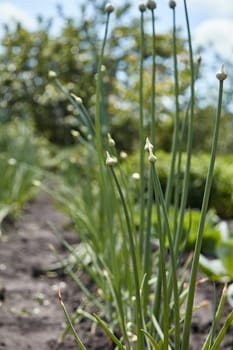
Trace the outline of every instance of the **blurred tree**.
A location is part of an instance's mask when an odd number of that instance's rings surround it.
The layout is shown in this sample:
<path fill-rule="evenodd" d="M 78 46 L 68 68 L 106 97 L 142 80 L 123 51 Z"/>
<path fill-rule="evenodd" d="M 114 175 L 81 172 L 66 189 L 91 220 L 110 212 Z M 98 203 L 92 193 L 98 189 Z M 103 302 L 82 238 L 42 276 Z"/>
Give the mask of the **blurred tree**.
<path fill-rule="evenodd" d="M 194 122 L 194 130 L 193 147 L 195 151 L 209 152 L 211 145 L 211 136 L 213 133 L 214 124 L 214 120 L 216 112 L 216 107 L 213 105 L 208 105 L 208 106 L 197 109 Z M 232 154 L 233 146 L 232 129 L 233 131 L 233 117 L 231 111 L 223 111 L 222 116 L 218 147 L 218 153 L 223 154 Z"/>
<path fill-rule="evenodd" d="M 45 20 L 38 17 L 38 30 L 32 32 L 25 29 L 23 24 L 18 23 L 13 30 L 6 26 L 2 41 L 0 72 L 0 82 L 3 98 L 0 103 L 0 116 L 2 121 L 9 120 L 16 116 L 21 118 L 30 117 L 34 119 L 38 129 L 45 133 L 50 140 L 57 142 L 67 143 L 71 142 L 70 128 L 80 128 L 76 112 L 68 103 L 66 99 L 47 78 L 49 69 L 57 72 L 59 77 L 66 88 L 82 97 L 85 105 L 94 113 L 93 109 L 95 97 L 95 75 L 97 70 L 98 56 L 102 35 L 104 18 L 103 13 L 104 1 L 92 1 L 85 5 L 80 6 L 77 22 L 72 18 L 66 18 L 61 7 L 58 7 L 58 12 L 64 23 L 60 33 L 55 36 L 51 34 L 52 20 Z M 139 20 L 132 17 L 129 23 L 128 18 L 131 4 L 127 3 L 118 8 L 111 24 L 112 33 L 109 39 L 105 59 L 106 73 L 104 77 L 104 89 L 109 97 L 104 107 L 104 121 L 109 120 L 109 114 L 117 130 L 127 127 L 131 128 L 133 138 L 137 128 L 135 122 L 138 112 L 138 96 L 137 89 L 139 57 Z M 166 63 L 171 57 L 172 48 L 170 35 L 157 35 L 158 72 L 162 77 L 171 71 L 167 68 Z M 151 60 L 151 34 L 146 34 L 146 45 L 145 58 L 147 67 L 145 72 L 146 82 L 146 94 L 149 94 L 150 87 L 149 76 L 149 68 Z M 166 77 L 164 85 L 160 77 L 160 89 L 164 93 L 172 93 L 170 84 Z M 179 40 L 179 52 L 184 50 L 184 42 Z M 128 143 L 122 148 L 133 148 Z M 168 90 L 163 90 L 163 86 L 168 86 Z"/>
<path fill-rule="evenodd" d="M 49 139 L 56 142 L 69 142 L 71 139 L 69 134 L 70 126 L 76 123 L 73 115 L 74 111 L 68 106 L 66 98 L 58 91 L 53 84 L 49 84 L 48 79 L 48 71 L 51 69 L 59 72 L 62 80 L 68 90 L 75 91 L 82 91 L 83 98 L 86 99 L 94 93 L 94 85 L 93 81 L 94 67 L 87 66 L 86 61 L 90 61 L 87 48 L 80 46 L 82 28 L 76 28 L 72 20 L 67 20 L 59 36 L 55 37 L 49 34 L 50 24 L 40 20 L 38 30 L 34 32 L 27 31 L 21 24 L 17 24 L 14 30 L 10 31 L 6 27 L 2 43 L 4 49 L 1 54 L 1 63 L 0 67 L 1 77 L 0 83 L 3 95 L 3 99 L 0 105 L 1 120 L 8 120 L 16 116 L 21 118 L 32 117 L 40 130 L 46 133 Z M 78 82 L 78 87 L 77 89 L 74 82 Z"/>
<path fill-rule="evenodd" d="M 54 36 L 50 32 L 54 21 L 38 18 L 38 30 L 28 32 L 20 22 L 12 29 L 5 27 L 0 54 L 0 84 L 3 97 L 0 102 L 0 115 L 1 121 L 10 120 L 16 116 L 20 118 L 32 117 L 38 129 L 54 142 L 69 144 L 72 140 L 69 130 L 73 128 L 80 129 L 80 124 L 77 112 L 68 102 L 64 95 L 48 79 L 48 70 L 54 70 L 67 90 L 80 96 L 91 114 L 95 114 L 95 75 L 97 71 L 98 58 L 103 32 L 105 18 L 103 14 L 104 0 L 95 1 L 91 0 L 83 5 L 79 5 L 77 13 L 77 19 L 65 17 L 62 7 L 58 6 L 58 15 L 63 19 L 63 25 L 60 32 Z M 111 19 L 111 32 L 107 44 L 104 62 L 105 68 L 103 86 L 106 97 L 102 115 L 103 120 L 117 142 L 118 148 L 126 150 L 134 149 L 138 134 L 138 87 L 140 48 L 140 31 L 139 14 L 135 19 L 135 12 L 131 12 L 132 6 L 128 1 L 116 10 Z M 174 92 L 172 54 L 172 32 L 165 34 L 156 34 L 156 87 L 157 95 L 156 102 L 157 134 L 156 147 L 170 150 L 174 110 Z M 145 120 L 146 128 L 150 119 L 151 107 L 150 97 L 151 85 L 152 41 L 150 29 L 150 11 L 145 13 L 145 29 L 144 80 Z M 187 100 L 186 91 L 189 84 L 189 71 L 185 41 L 178 33 L 177 43 L 179 67 L 181 110 Z M 208 117 L 205 123 L 197 124 L 196 138 L 204 133 L 208 140 Z M 208 115 L 210 111 L 207 107 L 199 113 Z"/>

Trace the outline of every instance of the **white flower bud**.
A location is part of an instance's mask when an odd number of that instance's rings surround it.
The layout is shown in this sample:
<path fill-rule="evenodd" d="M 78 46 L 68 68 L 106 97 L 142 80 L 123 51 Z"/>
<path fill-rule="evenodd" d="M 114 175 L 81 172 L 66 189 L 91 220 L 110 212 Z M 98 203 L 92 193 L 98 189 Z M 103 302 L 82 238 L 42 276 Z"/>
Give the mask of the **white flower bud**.
<path fill-rule="evenodd" d="M 224 66 L 223 63 L 220 69 L 216 74 L 217 79 L 221 81 L 224 81 L 227 77 L 227 75 L 224 69 Z"/>
<path fill-rule="evenodd" d="M 202 60 L 202 56 L 199 54 L 196 59 L 198 65 L 199 64 L 200 64 Z"/>
<path fill-rule="evenodd" d="M 40 187 L 41 185 L 41 181 L 35 179 L 35 180 L 32 181 L 32 184 L 37 187 Z"/>
<path fill-rule="evenodd" d="M 78 105 L 82 105 L 83 103 L 83 101 L 81 97 L 77 96 L 73 93 L 70 94 L 71 96 L 75 101 Z"/>
<path fill-rule="evenodd" d="M 120 153 L 120 158 L 124 160 L 125 159 L 126 159 L 128 155 L 127 154 L 126 152 L 122 151 Z"/>
<path fill-rule="evenodd" d="M 101 72 L 105 72 L 106 70 L 106 66 L 105 65 L 101 65 Z"/>
<path fill-rule="evenodd" d="M 70 132 L 73 137 L 79 137 L 80 135 L 79 131 L 72 129 Z"/>
<path fill-rule="evenodd" d="M 147 150 L 149 153 L 152 149 L 153 150 L 154 147 L 153 144 L 152 145 L 148 137 L 146 139 L 145 147 L 144 145 L 144 150 Z"/>
<path fill-rule="evenodd" d="M 146 150 L 149 152 L 148 160 L 152 163 L 154 163 L 155 162 L 157 158 L 156 157 L 153 153 L 153 149 L 154 147 L 152 143 L 151 145 L 151 143 L 148 137 L 147 136 L 146 141 L 144 148 Z"/>
<path fill-rule="evenodd" d="M 144 12 L 146 11 L 146 6 L 144 2 L 141 2 L 138 7 L 139 9 L 139 11 Z"/>
<path fill-rule="evenodd" d="M 115 140 L 111 137 L 110 133 L 107 134 L 108 138 L 108 142 L 109 146 L 110 146 L 114 147 L 115 145 Z"/>
<path fill-rule="evenodd" d="M 157 158 L 153 153 L 151 150 L 148 158 L 149 162 L 154 163 L 156 162 Z"/>
<path fill-rule="evenodd" d="M 140 174 L 136 172 L 132 174 L 132 179 L 136 181 L 140 180 Z"/>
<path fill-rule="evenodd" d="M 107 157 L 106 158 L 106 165 L 111 166 L 115 166 L 117 163 L 117 158 L 110 155 L 108 151 L 106 153 Z"/>
<path fill-rule="evenodd" d="M 154 10 L 157 6 L 156 2 L 152 0 L 149 0 L 147 3 L 147 8 L 150 10 Z"/>
<path fill-rule="evenodd" d="M 171 9 L 175 9 L 176 5 L 176 1 L 172 0 L 169 1 L 169 6 Z"/>
<path fill-rule="evenodd" d="M 105 8 L 105 12 L 109 14 L 113 12 L 115 8 L 114 7 L 110 2 L 106 4 Z"/>
<path fill-rule="evenodd" d="M 8 160 L 8 164 L 12 166 L 16 165 L 17 161 L 15 158 L 9 158 Z"/>
<path fill-rule="evenodd" d="M 51 70 L 48 72 L 48 76 L 50 79 L 54 79 L 58 77 L 57 76 L 56 72 L 55 72 Z"/>

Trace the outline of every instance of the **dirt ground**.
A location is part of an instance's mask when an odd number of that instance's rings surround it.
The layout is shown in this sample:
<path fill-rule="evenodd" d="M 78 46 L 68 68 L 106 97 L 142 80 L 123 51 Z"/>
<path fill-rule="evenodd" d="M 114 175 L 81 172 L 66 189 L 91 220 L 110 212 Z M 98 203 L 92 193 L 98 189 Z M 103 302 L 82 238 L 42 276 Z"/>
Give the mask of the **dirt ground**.
<path fill-rule="evenodd" d="M 0 350 L 25 350 L 29 349 L 40 350 L 66 350 L 79 349 L 69 334 L 62 343 L 58 341 L 64 325 L 64 316 L 59 304 L 56 291 L 61 288 L 64 299 L 69 311 L 75 311 L 82 299 L 82 295 L 74 283 L 62 274 L 41 273 L 37 267 L 48 265 L 56 261 L 49 245 L 53 244 L 60 253 L 64 255 L 64 250 L 52 231 L 48 222 L 53 226 L 63 231 L 67 240 L 73 241 L 78 238 L 64 229 L 67 221 L 63 215 L 59 213 L 44 194 L 27 205 L 21 217 L 14 226 L 10 226 L 0 239 Z M 212 311 L 211 303 L 195 313 L 193 318 L 190 350 L 200 350 L 211 323 Z M 96 333 L 92 334 L 89 321 L 83 321 L 77 327 L 79 335 L 89 350 L 110 350 L 114 348 L 101 329 L 97 329 Z M 205 283 L 197 287 L 196 302 L 212 299 L 211 283 Z M 221 346 L 220 350 L 233 350 L 233 329 L 231 328 Z"/>

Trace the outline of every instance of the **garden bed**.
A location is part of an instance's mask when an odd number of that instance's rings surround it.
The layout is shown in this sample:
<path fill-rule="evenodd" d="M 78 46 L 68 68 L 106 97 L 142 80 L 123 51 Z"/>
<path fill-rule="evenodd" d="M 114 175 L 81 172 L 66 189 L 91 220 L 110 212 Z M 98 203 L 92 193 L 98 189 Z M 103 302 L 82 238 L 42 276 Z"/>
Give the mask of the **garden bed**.
<path fill-rule="evenodd" d="M 59 304 L 57 296 L 58 286 L 62 289 L 63 298 L 68 309 L 71 313 L 79 306 L 82 296 L 76 285 L 61 273 L 42 273 L 40 267 L 56 262 L 49 245 L 54 245 L 60 254 L 66 254 L 53 233 L 48 223 L 55 227 L 63 230 L 66 238 L 72 242 L 77 239 L 71 232 L 65 232 L 64 228 L 67 222 L 63 215 L 56 210 L 47 197 L 42 195 L 26 207 L 22 216 L 14 226 L 10 225 L 1 238 L 0 253 L 0 350 L 25 350 L 29 349 L 40 350 L 58 350 L 79 349 L 69 334 L 62 343 L 58 342 L 64 323 L 64 316 Z M 212 296 L 212 285 L 209 281 L 197 286 L 196 302 L 207 300 L 206 306 L 197 311 L 194 315 L 192 326 L 191 345 L 190 349 L 195 350 L 200 349 L 211 324 L 212 310 L 211 302 Z M 76 328 L 88 350 L 110 350 L 114 347 L 100 328 L 94 335 L 91 331 L 91 325 L 89 321 L 82 321 Z M 231 328 L 219 349 L 233 350 L 233 336 Z M 89 279 L 84 275 L 88 288 L 92 287 Z M 222 285 L 217 286 L 219 294 Z"/>

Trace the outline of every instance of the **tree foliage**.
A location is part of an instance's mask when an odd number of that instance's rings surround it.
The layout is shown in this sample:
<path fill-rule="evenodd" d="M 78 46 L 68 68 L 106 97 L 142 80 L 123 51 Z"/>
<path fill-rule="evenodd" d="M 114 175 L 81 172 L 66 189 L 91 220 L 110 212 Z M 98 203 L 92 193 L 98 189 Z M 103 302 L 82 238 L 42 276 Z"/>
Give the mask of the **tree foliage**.
<path fill-rule="evenodd" d="M 97 69 L 99 49 L 103 28 L 102 23 L 104 19 L 103 8 L 103 1 L 96 3 L 92 0 L 86 5 L 82 6 L 77 20 L 65 17 L 60 7 L 58 12 L 63 19 L 62 31 L 56 35 L 51 35 L 52 22 L 38 18 L 38 29 L 34 31 L 27 31 L 23 24 L 17 23 L 13 29 L 5 26 L 2 44 L 0 71 L 1 79 L 0 83 L 3 96 L 0 106 L 1 121 L 7 121 L 16 116 L 21 118 L 30 117 L 34 119 L 38 129 L 45 133 L 52 141 L 67 143 L 71 141 L 69 129 L 79 127 L 76 113 L 63 96 L 48 80 L 48 70 L 56 71 L 61 81 L 68 91 L 73 92 L 81 97 L 88 108 L 93 111 L 95 96 L 95 76 Z M 108 115 L 107 119 L 111 118 L 117 130 L 128 126 L 136 132 L 135 121 L 137 117 L 138 95 L 137 91 L 139 56 L 139 18 L 130 17 L 130 23 L 124 19 L 129 16 L 130 4 L 126 4 L 117 10 L 115 20 L 112 24 L 112 32 L 108 43 L 107 54 L 104 62 L 106 69 L 103 88 L 107 91 L 109 96 L 102 112 Z M 165 77 L 159 81 L 159 93 L 171 93 L 168 81 L 170 72 L 166 63 L 171 57 L 172 49 L 170 43 L 170 35 L 163 35 L 157 34 L 158 75 Z M 151 60 L 151 35 L 148 31 L 146 35 L 145 66 L 149 67 Z M 145 68 L 146 88 L 145 95 L 150 88 L 148 80 L 147 68 Z M 183 40 L 180 40 L 179 51 L 184 50 Z M 130 145 L 123 145 L 126 149 Z M 168 86 L 167 92 L 163 89 Z"/>
<path fill-rule="evenodd" d="M 103 34 L 104 10 L 104 1 L 90 1 L 83 5 L 79 5 L 76 18 L 67 18 L 64 14 L 62 8 L 58 6 L 58 15 L 62 18 L 63 24 L 61 30 L 56 35 L 52 34 L 53 21 L 39 18 L 37 30 L 31 31 L 27 30 L 22 23 L 16 24 L 14 28 L 5 26 L 3 38 L 1 39 L 2 49 L 0 53 L 0 84 L 3 97 L 0 102 L 0 119 L 4 122 L 16 117 L 23 118 L 32 117 L 38 129 L 46 135 L 52 141 L 64 144 L 72 143 L 70 132 L 71 128 L 79 129 L 80 125 L 77 111 L 69 104 L 64 96 L 48 79 L 48 70 L 54 70 L 67 90 L 81 97 L 85 105 L 93 116 L 95 112 L 95 76 L 97 71 L 98 57 Z M 130 150 L 134 149 L 138 131 L 138 85 L 140 50 L 140 15 L 131 10 L 133 5 L 127 2 L 116 10 L 111 23 L 111 33 L 108 40 L 104 62 L 104 72 L 103 88 L 106 93 L 105 103 L 102 110 L 103 121 L 116 139 L 119 149 Z M 172 53 L 172 32 L 164 34 L 156 33 L 156 88 L 157 148 L 170 149 L 173 124 L 174 104 L 174 91 Z M 150 119 L 151 107 L 150 100 L 152 52 L 152 39 L 150 21 L 150 11 L 145 16 L 144 95 L 145 123 Z M 185 40 L 178 34 L 177 45 L 179 70 L 181 110 L 186 105 L 188 96 L 186 92 L 189 85 L 189 72 Z M 205 134 L 208 143 L 208 126 L 211 122 L 209 107 L 198 111 L 198 118 L 205 113 L 205 123 L 197 123 L 196 140 L 193 145 L 198 148 L 198 136 Z M 229 150 L 227 145 L 224 151 Z"/>

